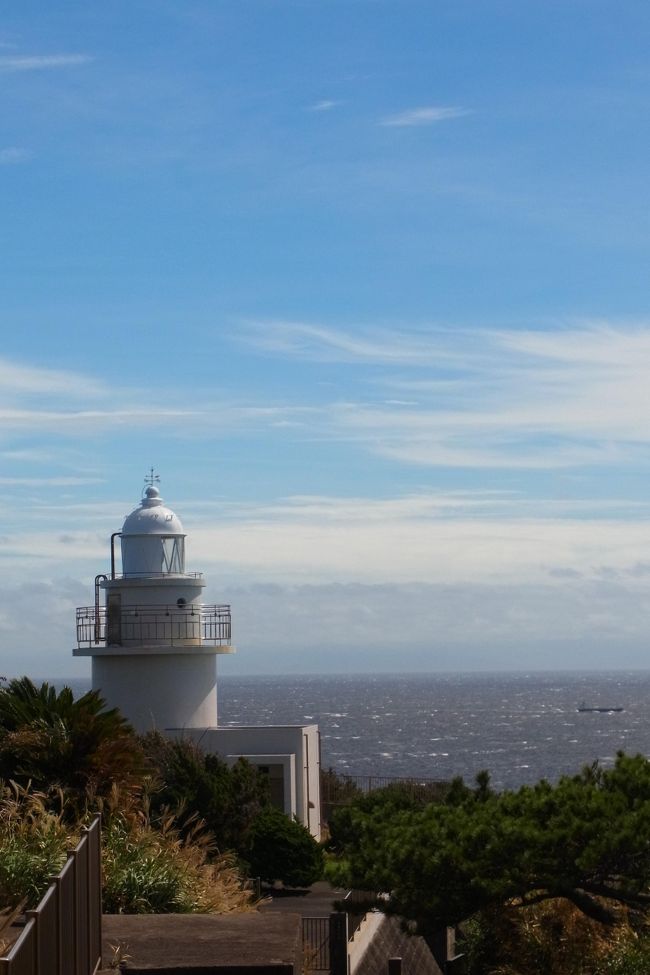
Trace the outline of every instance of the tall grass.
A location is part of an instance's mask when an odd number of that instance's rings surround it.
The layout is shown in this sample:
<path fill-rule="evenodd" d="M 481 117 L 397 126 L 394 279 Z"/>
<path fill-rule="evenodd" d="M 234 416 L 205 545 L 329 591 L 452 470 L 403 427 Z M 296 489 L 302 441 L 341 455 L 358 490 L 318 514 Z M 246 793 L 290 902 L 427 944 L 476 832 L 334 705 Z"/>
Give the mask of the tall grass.
<path fill-rule="evenodd" d="M 103 837 L 103 908 L 106 913 L 218 913 L 241 912 L 253 909 L 253 896 L 245 884 L 232 855 L 217 855 L 214 839 L 198 818 L 185 820 L 182 834 L 177 825 L 177 812 L 164 811 L 159 817 L 150 819 L 146 806 L 106 809 L 107 821 Z"/>
<path fill-rule="evenodd" d="M 253 909 L 253 898 L 231 856 L 216 854 L 213 838 L 198 819 L 181 835 L 170 812 L 151 821 L 147 809 L 131 794 L 116 787 L 103 807 L 105 822 L 102 839 L 103 907 L 105 913 L 216 913 L 239 912 Z M 59 796 L 60 811 L 52 812 L 52 796 L 12 783 L 0 786 L 0 910 L 13 908 L 23 901 L 27 908 L 34 907 L 45 892 L 51 879 L 64 865 L 68 852 L 78 842 L 78 831 L 66 822 L 64 795 Z"/>
<path fill-rule="evenodd" d="M 47 888 L 49 879 L 61 869 L 66 860 L 67 851 L 74 842 L 75 838 L 64 824 L 62 814 L 53 812 L 48 806 L 48 796 L 11 783 L 7 785 L 0 784 L 0 909 L 12 908 L 25 899 L 28 908 L 34 907 Z"/>

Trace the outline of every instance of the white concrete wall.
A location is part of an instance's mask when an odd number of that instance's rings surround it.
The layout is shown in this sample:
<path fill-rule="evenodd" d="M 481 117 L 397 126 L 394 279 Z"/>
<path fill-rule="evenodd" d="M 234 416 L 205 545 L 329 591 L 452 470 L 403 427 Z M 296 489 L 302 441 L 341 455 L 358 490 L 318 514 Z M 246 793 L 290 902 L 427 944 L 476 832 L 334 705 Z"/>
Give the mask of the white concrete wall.
<path fill-rule="evenodd" d="M 205 751 L 225 756 L 234 755 L 253 758 L 263 753 L 271 763 L 271 756 L 295 755 L 295 815 L 310 831 L 315 838 L 321 840 L 320 803 L 320 755 L 318 729 L 316 725 L 301 726 L 260 726 L 187 728 L 168 731 L 193 739 Z"/>
<path fill-rule="evenodd" d="M 92 687 L 100 692 L 110 706 L 118 708 L 139 733 L 155 729 L 162 731 L 166 728 L 203 728 L 217 723 L 216 657 L 214 653 L 197 653 L 190 650 L 184 653 L 153 654 L 121 653 L 108 653 L 92 657 Z"/>
<path fill-rule="evenodd" d="M 123 624 L 121 628 L 121 645 L 133 647 L 143 645 L 165 645 L 173 640 L 189 645 L 201 645 L 201 599 L 205 584 L 202 578 L 178 577 L 108 580 L 101 584 L 106 591 L 106 603 L 118 596 L 120 601 L 120 613 Z M 184 600 L 184 604 L 179 608 L 178 599 Z M 139 616 L 134 615 L 139 607 Z M 195 616 L 188 615 L 194 610 Z M 160 606 L 160 615 L 156 614 Z"/>
<path fill-rule="evenodd" d="M 292 818 L 297 815 L 295 754 L 282 755 L 278 754 L 228 754 L 222 756 L 230 766 L 234 765 L 238 759 L 244 758 L 253 766 L 260 768 L 276 765 L 281 766 L 283 771 L 283 812 Z"/>
<path fill-rule="evenodd" d="M 303 726 L 304 760 L 304 773 L 306 780 L 306 796 L 310 800 L 306 805 L 305 810 L 306 818 L 305 823 L 315 837 L 320 840 L 321 834 L 320 769 L 320 738 L 318 725 Z"/>
<path fill-rule="evenodd" d="M 179 598 L 184 598 L 189 609 L 192 604 L 200 605 L 202 591 L 205 587 L 205 582 L 200 578 L 178 576 L 174 577 L 138 579 L 123 579 L 109 580 L 100 586 L 110 592 L 120 592 L 123 606 L 137 605 L 166 606 L 175 607 Z"/>

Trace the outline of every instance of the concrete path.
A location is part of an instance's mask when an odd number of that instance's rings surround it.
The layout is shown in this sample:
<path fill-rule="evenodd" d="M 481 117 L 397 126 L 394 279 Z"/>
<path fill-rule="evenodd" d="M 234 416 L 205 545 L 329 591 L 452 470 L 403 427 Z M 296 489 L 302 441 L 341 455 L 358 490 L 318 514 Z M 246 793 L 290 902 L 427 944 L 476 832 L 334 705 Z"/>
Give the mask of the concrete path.
<path fill-rule="evenodd" d="M 234 975 L 244 973 L 259 975 L 263 972 L 288 975 L 302 970 L 302 921 L 296 913 L 262 916 L 258 911 L 242 914 L 207 915 L 104 915 L 102 920 L 103 936 L 103 963 L 106 969 L 123 957 L 125 975 Z"/>
<path fill-rule="evenodd" d="M 260 906 L 260 911 L 266 912 L 270 911 L 288 913 L 311 917 L 318 917 L 327 916 L 335 910 L 334 901 L 343 900 L 348 889 L 335 888 L 325 881 L 320 881 L 308 888 L 302 889 L 276 889 L 262 885 L 262 895 L 270 897 L 270 901 Z"/>

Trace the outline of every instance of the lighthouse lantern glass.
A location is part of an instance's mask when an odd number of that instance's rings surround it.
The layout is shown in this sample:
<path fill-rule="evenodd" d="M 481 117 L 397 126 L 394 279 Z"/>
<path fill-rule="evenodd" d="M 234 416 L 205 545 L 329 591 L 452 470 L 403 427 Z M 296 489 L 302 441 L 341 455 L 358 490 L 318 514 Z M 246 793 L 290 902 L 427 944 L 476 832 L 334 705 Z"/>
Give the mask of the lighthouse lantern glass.
<path fill-rule="evenodd" d="M 173 574 L 184 575 L 184 535 L 169 536 L 158 534 L 156 535 L 123 535 L 121 539 L 122 561 L 122 570 L 125 577 L 157 576 Z"/>
<path fill-rule="evenodd" d="M 163 549 L 162 551 L 163 563 L 162 571 L 167 574 L 184 574 L 184 536 L 174 536 L 172 537 L 162 537 Z"/>

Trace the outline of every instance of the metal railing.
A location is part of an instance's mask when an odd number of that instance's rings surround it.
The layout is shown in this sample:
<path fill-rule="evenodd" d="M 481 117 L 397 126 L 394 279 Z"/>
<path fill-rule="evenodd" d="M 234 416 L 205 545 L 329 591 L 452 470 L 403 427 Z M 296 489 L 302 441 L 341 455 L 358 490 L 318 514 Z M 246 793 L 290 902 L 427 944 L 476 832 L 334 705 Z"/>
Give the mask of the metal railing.
<path fill-rule="evenodd" d="M 76 848 L 68 854 L 68 860 L 60 872 L 53 880 L 35 910 L 26 911 L 26 923 L 20 935 L 5 955 L 0 958 L 0 975 L 93 975 L 101 966 L 101 840 L 100 818 L 98 815 L 89 828 L 83 828 L 83 834 Z"/>
<path fill-rule="evenodd" d="M 349 804 L 361 796 L 377 790 L 391 787 L 404 792 L 414 799 L 425 801 L 437 801 L 444 798 L 449 789 L 449 783 L 434 779 L 388 776 L 343 774 L 332 769 L 322 768 L 320 782 L 321 820 L 327 823 L 333 810 L 337 807 Z"/>
<path fill-rule="evenodd" d="M 77 640 L 79 648 L 97 645 L 122 645 L 155 643 L 173 645 L 228 645 L 231 638 L 231 614 L 229 605 L 203 605 L 198 608 L 179 609 L 176 605 L 138 605 L 121 608 L 118 613 L 109 613 L 106 607 L 81 607 L 76 610 Z"/>
<path fill-rule="evenodd" d="M 115 580 L 126 579 L 151 578 L 156 579 L 168 578 L 199 579 L 203 578 L 203 572 L 184 572 L 162 571 L 148 571 L 120 573 L 116 572 L 110 577 Z"/>
<path fill-rule="evenodd" d="M 348 919 L 348 940 L 353 939 L 357 931 L 360 927 L 367 913 L 368 908 L 367 906 L 374 898 L 374 894 L 371 892 L 352 889 L 347 892 L 343 902 L 343 906 Z"/>
<path fill-rule="evenodd" d="M 304 969 L 315 975 L 347 975 L 348 967 L 347 947 L 348 943 L 348 920 L 345 913 L 335 912 L 327 916 L 302 918 L 302 936 Z"/>
<path fill-rule="evenodd" d="M 438 789 L 444 790 L 449 788 L 449 783 L 439 779 L 420 777 L 405 777 L 393 776 L 344 774 L 336 772 L 330 784 L 326 770 L 324 771 L 323 780 L 326 792 L 329 784 L 332 797 L 342 784 L 344 793 L 348 791 L 350 795 L 366 794 L 373 791 L 391 786 L 397 786 L 417 795 L 429 792 L 434 792 Z"/>

